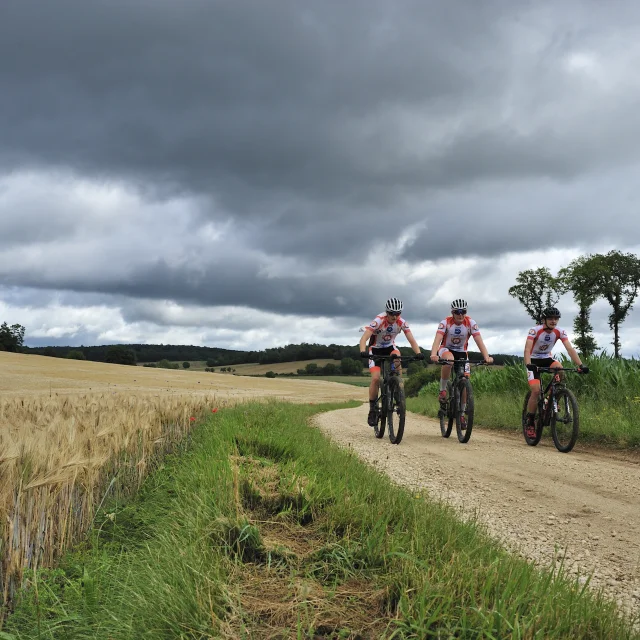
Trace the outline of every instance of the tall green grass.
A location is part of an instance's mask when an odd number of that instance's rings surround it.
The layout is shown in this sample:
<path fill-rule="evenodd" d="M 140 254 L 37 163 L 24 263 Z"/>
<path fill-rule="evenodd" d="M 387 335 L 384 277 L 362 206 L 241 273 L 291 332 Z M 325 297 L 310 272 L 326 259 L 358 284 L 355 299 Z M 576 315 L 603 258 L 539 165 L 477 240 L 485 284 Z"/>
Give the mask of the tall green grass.
<path fill-rule="evenodd" d="M 591 371 L 588 375 L 567 374 L 566 383 L 578 399 L 580 410 L 580 440 L 631 448 L 640 446 L 640 360 L 617 360 L 604 354 L 585 360 Z M 473 370 L 471 379 L 474 391 L 476 423 L 491 427 L 520 431 L 523 400 L 528 390 L 527 373 L 523 365 L 507 365 L 501 368 L 481 367 Z M 409 398 L 407 405 L 410 410 L 436 417 L 438 409 L 437 395 L 440 383 L 432 382 L 422 388 L 417 398 Z M 564 367 L 574 367 L 570 360 L 561 358 Z"/>
<path fill-rule="evenodd" d="M 190 451 L 173 458 L 147 480 L 142 492 L 129 503 L 107 505 L 86 547 L 67 557 L 58 570 L 33 573 L 13 616 L 8 621 L 3 639 L 153 639 L 366 637 L 373 638 L 638 638 L 629 621 L 621 618 L 614 605 L 563 575 L 562 565 L 544 572 L 505 552 L 473 523 L 461 523 L 451 510 L 429 501 L 425 496 L 399 488 L 354 455 L 333 445 L 306 422 L 315 411 L 331 408 L 276 404 L 247 405 L 216 414 L 195 431 Z M 278 545 L 268 539 L 274 526 L 284 533 Z M 258 597 L 247 599 L 241 595 L 247 584 Z M 271 609 L 264 608 L 278 596 Z"/>

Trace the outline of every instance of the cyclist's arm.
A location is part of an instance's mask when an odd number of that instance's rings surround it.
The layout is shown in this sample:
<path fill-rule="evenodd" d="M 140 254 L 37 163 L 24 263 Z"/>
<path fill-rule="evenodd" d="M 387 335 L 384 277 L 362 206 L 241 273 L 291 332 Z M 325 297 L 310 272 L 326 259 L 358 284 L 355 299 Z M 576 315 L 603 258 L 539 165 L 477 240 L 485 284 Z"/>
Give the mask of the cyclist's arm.
<path fill-rule="evenodd" d="M 412 334 L 411 331 L 407 331 L 406 330 L 405 335 L 412 348 L 414 352 L 414 353 L 419 354 L 420 352 L 420 348 Z"/>
<path fill-rule="evenodd" d="M 359 348 L 360 352 L 366 351 L 366 344 L 368 340 L 373 333 L 372 329 L 366 328 L 363 335 L 360 340 Z"/>
<path fill-rule="evenodd" d="M 525 346 L 524 353 L 524 362 L 525 366 L 530 365 L 531 363 L 531 354 L 533 346 L 533 340 L 531 340 L 527 339 Z"/>
<path fill-rule="evenodd" d="M 564 340 L 563 343 L 571 359 L 577 367 L 582 366 L 582 362 L 578 354 L 575 349 L 571 344 L 569 340 Z"/>
<path fill-rule="evenodd" d="M 431 349 L 431 359 L 434 360 L 434 355 L 437 361 L 438 355 L 437 357 L 438 350 L 443 340 L 444 334 L 438 331 L 437 330 Z"/>
<path fill-rule="evenodd" d="M 478 333 L 473 337 L 476 344 L 480 350 L 483 357 L 485 361 L 490 363 L 493 362 L 493 358 L 489 355 L 486 347 L 480 334 Z"/>

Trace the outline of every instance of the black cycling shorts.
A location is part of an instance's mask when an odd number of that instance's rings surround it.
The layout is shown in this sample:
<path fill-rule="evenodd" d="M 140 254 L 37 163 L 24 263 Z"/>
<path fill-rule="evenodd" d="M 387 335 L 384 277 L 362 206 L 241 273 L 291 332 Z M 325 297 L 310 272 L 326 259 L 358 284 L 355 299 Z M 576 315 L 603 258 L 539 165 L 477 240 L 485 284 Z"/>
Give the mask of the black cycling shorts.
<path fill-rule="evenodd" d="M 375 358 L 376 354 L 378 356 L 386 356 L 390 355 L 394 352 L 400 355 L 398 348 L 393 346 L 379 348 L 373 347 L 370 350 L 371 355 L 374 356 L 373 358 L 369 360 L 369 366 L 370 370 L 377 368 L 379 369 L 381 365 L 381 360 Z"/>
<path fill-rule="evenodd" d="M 546 368 L 550 367 L 553 363 L 558 361 L 551 357 L 547 357 L 545 358 L 531 358 L 531 364 L 539 367 Z M 540 371 L 531 372 L 527 370 L 529 375 L 529 381 L 536 380 L 540 380 Z M 533 377 L 532 379 L 531 374 Z"/>

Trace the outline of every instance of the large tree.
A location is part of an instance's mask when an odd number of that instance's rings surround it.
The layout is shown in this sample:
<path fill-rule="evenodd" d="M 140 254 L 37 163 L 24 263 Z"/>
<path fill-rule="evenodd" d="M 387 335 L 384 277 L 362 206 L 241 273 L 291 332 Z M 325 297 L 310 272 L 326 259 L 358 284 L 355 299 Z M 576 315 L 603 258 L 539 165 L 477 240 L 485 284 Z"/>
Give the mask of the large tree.
<path fill-rule="evenodd" d="M 541 311 L 546 307 L 555 305 L 565 290 L 562 279 L 554 277 L 546 266 L 535 269 L 526 270 L 519 273 L 515 285 L 508 290 L 509 295 L 519 300 L 524 305 L 525 309 L 534 322 L 540 322 Z"/>
<path fill-rule="evenodd" d="M 19 324 L 14 324 L 10 326 L 4 321 L 0 327 L 0 351 L 19 352 L 23 346 L 25 327 Z"/>
<path fill-rule="evenodd" d="M 590 255 L 588 261 L 589 269 L 594 272 L 596 291 L 608 301 L 612 309 L 609 319 L 609 326 L 614 332 L 613 344 L 615 357 L 620 358 L 619 326 L 626 318 L 637 296 L 640 285 L 640 259 L 635 255 L 614 250 L 604 255 L 600 254 Z"/>
<path fill-rule="evenodd" d="M 574 320 L 573 326 L 578 337 L 575 340 L 575 344 L 582 357 L 589 357 L 599 348 L 592 333 L 593 328 L 590 322 L 590 313 L 592 305 L 600 295 L 598 288 L 598 273 L 590 256 L 581 256 L 559 271 L 559 277 L 563 282 L 567 290 L 572 292 L 579 309 L 578 314 Z"/>

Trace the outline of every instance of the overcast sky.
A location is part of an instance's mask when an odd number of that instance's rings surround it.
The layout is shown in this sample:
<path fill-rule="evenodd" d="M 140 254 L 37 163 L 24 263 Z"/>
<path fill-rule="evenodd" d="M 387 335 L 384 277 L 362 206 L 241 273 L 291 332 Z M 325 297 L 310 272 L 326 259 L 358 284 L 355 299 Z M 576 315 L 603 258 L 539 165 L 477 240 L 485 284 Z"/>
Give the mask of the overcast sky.
<path fill-rule="evenodd" d="M 84 345 L 123 342 L 196 344 L 237 349 L 258 349 L 302 342 L 357 344 L 359 327 L 383 310 L 387 296 L 401 297 L 418 343 L 428 349 L 452 299 L 464 297 L 491 352 L 521 353 L 531 320 L 507 291 L 521 270 L 547 266 L 554 272 L 581 254 L 616 249 L 640 253 L 640 2 L 584 1 L 268 0 L 55 0 L 3 0 L 0 10 L 0 320 L 26 326 L 26 345 Z M 640 311 L 632 311 L 621 330 L 622 355 L 640 355 Z M 611 351 L 606 304 L 600 301 L 592 312 L 597 341 Z M 576 307 L 568 295 L 560 301 L 562 325 L 571 330 Z"/>

